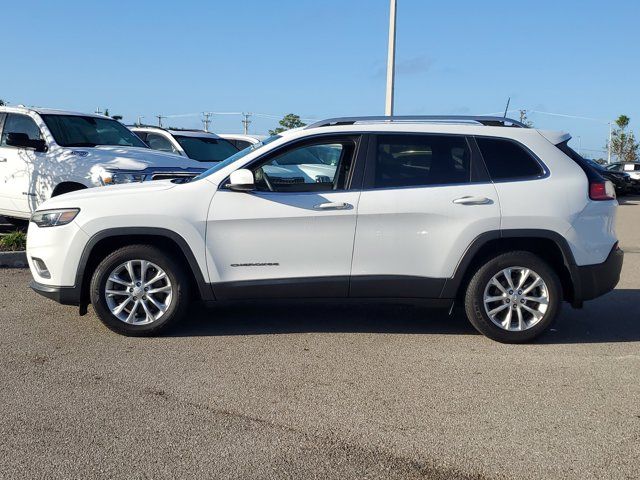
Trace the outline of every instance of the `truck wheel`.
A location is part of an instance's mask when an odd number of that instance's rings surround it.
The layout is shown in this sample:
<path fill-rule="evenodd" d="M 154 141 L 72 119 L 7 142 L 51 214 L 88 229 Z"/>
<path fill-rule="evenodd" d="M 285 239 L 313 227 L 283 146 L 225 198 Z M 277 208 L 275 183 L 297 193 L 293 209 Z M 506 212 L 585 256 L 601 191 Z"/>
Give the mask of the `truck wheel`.
<path fill-rule="evenodd" d="M 180 320 L 185 314 L 189 301 L 189 278 L 183 267 L 161 250 L 151 245 L 134 245 L 121 248 L 108 255 L 98 266 L 91 277 L 90 294 L 91 301 L 101 321 L 109 328 L 118 333 L 130 336 L 151 336 L 159 334 Z"/>
<path fill-rule="evenodd" d="M 465 308 L 468 319 L 479 332 L 494 340 L 505 343 L 520 343 L 532 340 L 545 331 L 554 321 L 560 309 L 562 292 L 559 278 L 552 268 L 538 256 L 526 251 L 514 251 L 499 255 L 487 261 L 476 271 L 468 285 L 465 298 Z"/>

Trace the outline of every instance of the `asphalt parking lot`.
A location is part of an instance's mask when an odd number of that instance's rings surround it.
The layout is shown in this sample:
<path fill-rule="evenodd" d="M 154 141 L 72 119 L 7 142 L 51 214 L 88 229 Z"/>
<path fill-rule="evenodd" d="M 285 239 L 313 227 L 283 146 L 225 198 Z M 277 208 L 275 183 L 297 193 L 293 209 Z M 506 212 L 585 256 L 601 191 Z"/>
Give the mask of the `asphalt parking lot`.
<path fill-rule="evenodd" d="M 26 287 L 31 275 L 25 270 L 0 270 L 0 478 L 14 478 L 348 478 L 536 478 L 639 478 L 640 448 L 640 198 L 624 198 L 619 209 L 618 232 L 626 254 L 622 280 L 615 291 L 574 311 L 567 307 L 552 331 L 534 345 L 504 346 L 476 334 L 461 314 L 453 318 L 412 305 L 237 304 L 207 309 L 195 307 L 188 322 L 169 337 L 146 339 L 120 337 L 104 328 L 92 313 L 80 319 L 74 307 L 63 307 L 36 295 Z"/>

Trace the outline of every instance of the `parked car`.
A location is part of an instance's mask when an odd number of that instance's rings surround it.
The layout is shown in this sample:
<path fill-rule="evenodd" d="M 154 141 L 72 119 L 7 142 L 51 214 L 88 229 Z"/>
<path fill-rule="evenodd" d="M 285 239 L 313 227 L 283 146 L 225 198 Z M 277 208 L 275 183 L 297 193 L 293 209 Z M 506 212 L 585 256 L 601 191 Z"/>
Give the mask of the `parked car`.
<path fill-rule="evenodd" d="M 268 137 L 261 135 L 235 134 L 219 134 L 220 137 L 224 138 L 235 145 L 239 150 L 243 150 L 243 149 L 260 142 Z"/>
<path fill-rule="evenodd" d="M 177 154 L 201 162 L 219 162 L 238 152 L 238 148 L 232 143 L 215 134 L 199 130 L 166 129 L 152 126 L 134 126 L 129 128 L 152 148 L 152 149 Z"/>
<path fill-rule="evenodd" d="M 569 134 L 534 130 L 514 120 L 490 117 L 364 117 L 332 119 L 274 136 L 231 157 L 186 183 L 166 181 L 77 192 L 49 200 L 33 215 L 28 232 L 27 255 L 36 291 L 63 304 L 80 305 L 81 314 L 90 302 L 106 326 L 125 335 L 155 335 L 181 320 L 193 299 L 213 302 L 232 299 L 299 298 L 420 299 L 433 306 L 450 309 L 462 304 L 472 325 L 486 336 L 502 342 L 526 342 L 538 336 L 554 322 L 563 300 L 576 307 L 613 289 L 618 282 L 623 260 L 614 229 L 617 204 L 613 185 L 584 162 L 578 163 L 567 155 Z"/>
<path fill-rule="evenodd" d="M 602 165 L 595 161 L 590 159 L 586 159 L 590 166 L 594 168 L 602 177 L 612 182 L 618 196 L 624 195 L 632 191 L 633 187 L 632 179 L 628 173 L 609 170 Z"/>
<path fill-rule="evenodd" d="M 631 177 L 633 190 L 637 193 L 640 192 L 640 163 L 626 162 L 617 162 L 619 163 L 614 163 L 606 167 L 608 171 L 617 172 L 623 172 L 627 174 Z"/>
<path fill-rule="evenodd" d="M 0 214 L 14 221 L 22 219 L 27 220 L 41 202 L 65 193 L 90 187 L 180 177 L 193 177 L 215 164 L 188 160 L 176 155 L 154 151 L 123 125 L 117 121 L 105 116 L 36 108 L 1 106 L 0 111 Z"/>

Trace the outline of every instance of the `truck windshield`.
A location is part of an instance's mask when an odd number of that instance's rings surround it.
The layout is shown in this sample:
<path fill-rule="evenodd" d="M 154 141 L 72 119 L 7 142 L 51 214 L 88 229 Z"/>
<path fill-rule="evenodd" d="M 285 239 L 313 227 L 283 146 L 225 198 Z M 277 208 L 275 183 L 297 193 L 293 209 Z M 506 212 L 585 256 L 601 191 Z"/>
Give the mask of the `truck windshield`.
<path fill-rule="evenodd" d="M 210 162 L 217 162 L 225 159 L 238 152 L 238 149 L 228 141 L 221 138 L 173 135 L 177 141 L 184 150 L 189 158 L 199 161 Z"/>
<path fill-rule="evenodd" d="M 148 148 L 137 136 L 116 120 L 91 116 L 69 115 L 43 114 L 42 118 L 58 145 L 65 147 L 94 147 L 99 145 L 120 146 L 126 146 Z"/>

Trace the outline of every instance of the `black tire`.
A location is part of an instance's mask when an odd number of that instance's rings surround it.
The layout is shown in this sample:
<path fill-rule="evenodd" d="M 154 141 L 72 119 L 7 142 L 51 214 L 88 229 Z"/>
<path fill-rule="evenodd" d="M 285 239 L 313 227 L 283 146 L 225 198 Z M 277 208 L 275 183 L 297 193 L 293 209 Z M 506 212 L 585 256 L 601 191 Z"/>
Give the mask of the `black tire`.
<path fill-rule="evenodd" d="M 465 297 L 465 309 L 467 317 L 476 330 L 491 339 L 504 343 L 522 343 L 530 341 L 542 334 L 555 320 L 560 310 L 562 299 L 562 290 L 560 281 L 557 274 L 546 262 L 536 255 L 525 251 L 512 251 L 497 256 L 485 262 L 475 273 L 468 284 Z M 493 277 L 504 269 L 517 266 L 531 269 L 539 275 L 546 285 L 549 299 L 547 309 L 543 316 L 536 324 L 525 330 L 519 331 L 507 330 L 496 325 L 487 314 L 484 303 L 484 297 L 485 289 Z"/>
<path fill-rule="evenodd" d="M 166 331 L 184 316 L 189 305 L 190 297 L 190 285 L 189 276 L 183 267 L 162 250 L 150 245 L 131 245 L 116 250 L 103 259 L 93 273 L 90 285 L 90 294 L 91 302 L 99 318 L 107 327 L 115 332 L 129 336 L 154 336 Z M 166 273 L 173 289 L 172 298 L 165 312 L 156 321 L 143 325 L 137 325 L 126 323 L 115 316 L 108 306 L 105 291 L 107 280 L 112 271 L 129 260 L 145 260 L 158 266 Z"/>

